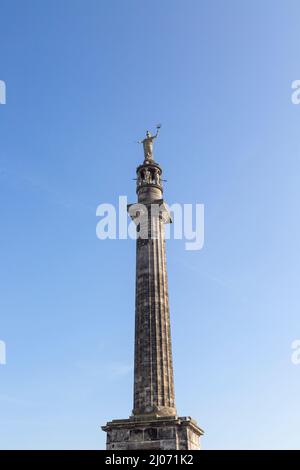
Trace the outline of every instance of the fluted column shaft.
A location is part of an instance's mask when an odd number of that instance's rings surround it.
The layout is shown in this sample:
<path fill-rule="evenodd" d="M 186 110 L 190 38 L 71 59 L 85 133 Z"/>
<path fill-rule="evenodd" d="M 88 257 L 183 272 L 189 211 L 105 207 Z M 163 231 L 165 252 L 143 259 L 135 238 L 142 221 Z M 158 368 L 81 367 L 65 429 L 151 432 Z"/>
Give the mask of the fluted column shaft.
<path fill-rule="evenodd" d="M 173 371 L 168 293 L 164 228 L 164 221 L 161 214 L 152 216 L 149 209 L 148 218 L 148 239 L 138 239 L 136 249 L 136 289 L 135 346 L 134 391 L 134 415 L 144 414 L 169 415 L 176 415 L 175 405 Z"/>

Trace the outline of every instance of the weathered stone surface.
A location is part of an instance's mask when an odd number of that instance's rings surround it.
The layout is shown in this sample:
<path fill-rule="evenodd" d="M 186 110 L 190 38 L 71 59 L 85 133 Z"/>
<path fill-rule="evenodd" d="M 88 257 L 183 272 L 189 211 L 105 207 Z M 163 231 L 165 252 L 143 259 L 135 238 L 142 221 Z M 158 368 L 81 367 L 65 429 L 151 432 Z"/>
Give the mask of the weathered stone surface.
<path fill-rule="evenodd" d="M 147 240 L 137 240 L 136 263 L 136 319 L 135 342 L 134 395 L 134 415 L 149 413 L 155 413 L 159 415 L 176 415 L 174 389 L 171 341 L 167 278 L 164 231 L 164 223 L 161 217 L 149 217 L 149 223 L 153 237 Z"/>
<path fill-rule="evenodd" d="M 121 420 L 116 420 L 108 423 L 102 429 L 107 432 L 107 450 L 198 450 L 200 447 L 199 439 L 203 432 L 191 418 L 187 417 L 182 418 L 175 416 L 176 417 L 164 418 L 161 417 L 152 419 L 137 420 L 133 417 L 129 419 Z M 126 435 L 126 440 L 123 439 Z"/>

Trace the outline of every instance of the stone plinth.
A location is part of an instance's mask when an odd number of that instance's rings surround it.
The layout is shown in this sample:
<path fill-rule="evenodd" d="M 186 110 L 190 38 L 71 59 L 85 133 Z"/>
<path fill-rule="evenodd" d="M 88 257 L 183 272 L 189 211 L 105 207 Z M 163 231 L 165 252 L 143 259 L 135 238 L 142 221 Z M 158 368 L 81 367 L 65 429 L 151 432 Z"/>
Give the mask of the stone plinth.
<path fill-rule="evenodd" d="M 200 450 L 200 437 L 203 433 L 202 429 L 198 427 L 197 423 L 189 417 L 140 417 L 138 418 L 132 417 L 128 419 L 120 420 L 113 420 L 101 428 L 107 433 L 107 441 L 106 450 Z"/>

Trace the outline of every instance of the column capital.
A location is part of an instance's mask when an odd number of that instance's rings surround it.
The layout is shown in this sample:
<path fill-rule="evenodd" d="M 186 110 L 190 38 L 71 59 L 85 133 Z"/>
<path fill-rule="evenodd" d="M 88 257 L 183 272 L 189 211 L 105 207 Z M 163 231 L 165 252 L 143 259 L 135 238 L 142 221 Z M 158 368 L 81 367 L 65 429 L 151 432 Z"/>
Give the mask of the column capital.
<path fill-rule="evenodd" d="M 167 203 L 162 199 L 158 199 L 150 202 L 140 202 L 129 204 L 127 206 L 127 211 L 132 220 L 138 223 L 143 216 L 147 216 L 158 217 L 162 218 L 162 219 L 165 224 L 173 222 Z"/>

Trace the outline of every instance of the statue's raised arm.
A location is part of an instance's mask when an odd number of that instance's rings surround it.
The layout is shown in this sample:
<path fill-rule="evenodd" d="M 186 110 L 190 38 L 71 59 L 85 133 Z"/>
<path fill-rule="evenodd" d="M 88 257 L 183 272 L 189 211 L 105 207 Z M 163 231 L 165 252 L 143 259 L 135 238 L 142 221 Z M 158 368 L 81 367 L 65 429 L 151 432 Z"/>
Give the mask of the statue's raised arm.
<path fill-rule="evenodd" d="M 152 137 L 157 138 L 159 134 L 161 126 L 161 124 L 158 124 L 156 127 L 157 131 L 155 136 Z"/>

